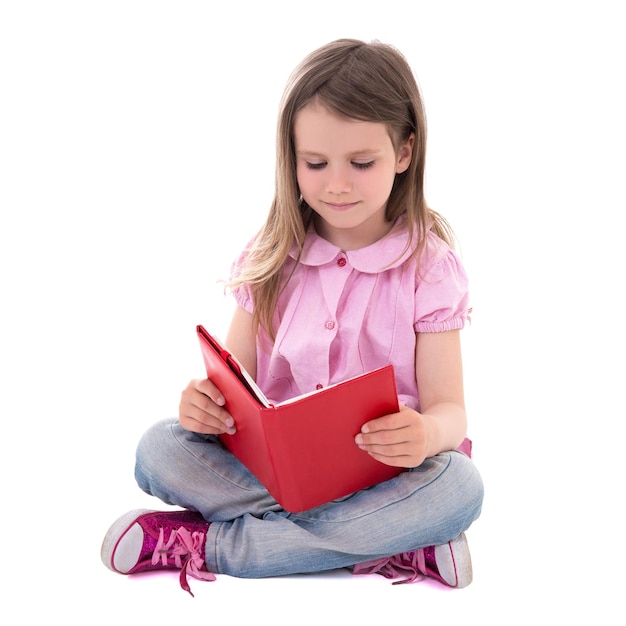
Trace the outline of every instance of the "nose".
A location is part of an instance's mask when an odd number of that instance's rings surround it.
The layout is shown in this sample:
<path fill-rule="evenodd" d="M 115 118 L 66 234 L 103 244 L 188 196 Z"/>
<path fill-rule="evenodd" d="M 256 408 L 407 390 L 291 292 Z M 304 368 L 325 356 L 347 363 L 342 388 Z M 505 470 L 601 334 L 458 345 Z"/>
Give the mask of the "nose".
<path fill-rule="evenodd" d="M 326 183 L 326 191 L 331 194 L 335 195 L 339 195 L 343 193 L 349 193 L 352 189 L 352 184 L 348 169 L 342 166 L 336 166 L 338 167 L 328 168 L 328 177 Z"/>

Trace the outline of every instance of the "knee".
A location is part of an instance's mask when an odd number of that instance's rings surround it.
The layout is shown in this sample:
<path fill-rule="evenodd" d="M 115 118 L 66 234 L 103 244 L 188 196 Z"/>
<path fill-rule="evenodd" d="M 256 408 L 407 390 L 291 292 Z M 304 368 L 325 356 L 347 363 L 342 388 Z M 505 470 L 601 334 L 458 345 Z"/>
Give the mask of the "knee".
<path fill-rule="evenodd" d="M 153 486 L 155 482 L 159 480 L 159 470 L 165 466 L 164 459 L 171 458 L 168 449 L 172 441 L 171 428 L 172 424 L 172 420 L 163 420 L 150 427 L 142 436 L 137 446 L 135 464 L 135 478 L 140 488 L 153 496 Z"/>
<path fill-rule="evenodd" d="M 453 461 L 451 465 L 455 467 L 454 477 L 457 487 L 456 491 L 457 495 L 457 500 L 459 505 L 457 515 L 463 531 L 470 526 L 472 522 L 480 516 L 484 494 L 484 486 L 481 475 L 471 459 L 460 453 L 453 453 Z"/>

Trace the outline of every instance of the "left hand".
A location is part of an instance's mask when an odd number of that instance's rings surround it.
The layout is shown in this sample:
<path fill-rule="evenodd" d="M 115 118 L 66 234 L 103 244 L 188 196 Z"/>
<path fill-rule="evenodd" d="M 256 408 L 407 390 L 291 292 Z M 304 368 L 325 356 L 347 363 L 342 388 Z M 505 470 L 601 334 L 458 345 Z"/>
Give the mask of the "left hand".
<path fill-rule="evenodd" d="M 356 436 L 355 441 L 358 446 L 377 460 L 387 465 L 408 468 L 418 467 L 425 459 L 428 446 L 428 433 L 427 422 L 423 415 L 403 405 L 398 413 L 390 414 L 370 421 L 363 425 L 360 433 Z"/>

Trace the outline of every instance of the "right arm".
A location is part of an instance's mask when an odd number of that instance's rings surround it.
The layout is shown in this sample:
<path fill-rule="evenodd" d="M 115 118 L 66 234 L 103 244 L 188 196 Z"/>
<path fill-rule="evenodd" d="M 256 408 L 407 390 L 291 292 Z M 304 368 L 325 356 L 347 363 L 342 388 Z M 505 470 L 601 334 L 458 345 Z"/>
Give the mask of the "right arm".
<path fill-rule="evenodd" d="M 179 421 L 182 427 L 190 431 L 205 434 L 233 434 L 235 430 L 234 420 L 224 407 L 225 401 L 219 389 L 208 379 L 197 379 L 191 381 L 182 393 L 179 408 Z M 252 376 L 256 379 L 256 338 L 252 315 L 240 307 L 237 307 L 232 318 L 226 341 L 226 346 Z"/>

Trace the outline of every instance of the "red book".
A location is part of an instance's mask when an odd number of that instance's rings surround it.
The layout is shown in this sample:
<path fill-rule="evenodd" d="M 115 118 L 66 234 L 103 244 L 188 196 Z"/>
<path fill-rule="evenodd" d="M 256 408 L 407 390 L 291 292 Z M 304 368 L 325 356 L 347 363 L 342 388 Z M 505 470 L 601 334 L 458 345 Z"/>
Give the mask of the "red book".
<path fill-rule="evenodd" d="M 234 435 L 220 435 L 221 441 L 257 478 L 286 511 L 297 512 L 312 508 L 389 479 L 401 473 L 405 469 L 384 465 L 356 446 L 354 439 L 364 422 L 399 410 L 393 365 L 388 365 L 323 389 L 276 404 L 271 404 L 237 360 L 200 325 L 197 331 L 208 377 L 217 385 L 226 399 L 225 407 L 235 420 L 237 430 Z"/>

